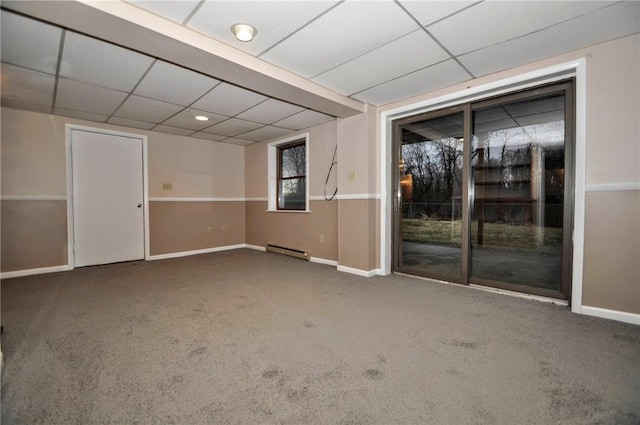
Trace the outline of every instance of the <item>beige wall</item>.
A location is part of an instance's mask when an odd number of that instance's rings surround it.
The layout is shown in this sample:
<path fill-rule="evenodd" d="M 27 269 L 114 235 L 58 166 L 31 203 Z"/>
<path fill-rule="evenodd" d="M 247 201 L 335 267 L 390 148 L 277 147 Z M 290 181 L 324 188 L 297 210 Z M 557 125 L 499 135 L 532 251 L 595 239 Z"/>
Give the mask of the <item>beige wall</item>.
<path fill-rule="evenodd" d="M 0 114 L 1 124 L 1 196 L 14 195 L 51 196 L 66 196 L 66 164 L 64 122 L 51 115 L 32 113 L 2 107 Z"/>
<path fill-rule="evenodd" d="M 245 244 L 245 208 L 244 201 L 224 201 L 220 202 L 210 201 L 152 201 L 149 206 L 150 222 L 150 247 L 151 255 L 156 255 L 197 250 L 241 244 Z"/>
<path fill-rule="evenodd" d="M 66 167 L 64 126 L 54 116 L 2 108 L 0 113 L 1 125 L 0 143 L 1 155 L 0 167 L 2 204 L 0 212 L 1 233 L 0 252 L 0 271 L 4 272 L 66 265 L 68 252 L 67 239 Z"/>
<path fill-rule="evenodd" d="M 244 195 L 244 148 L 239 146 L 159 133 L 154 133 L 149 136 L 148 152 L 149 166 L 149 197 L 196 197 L 233 198 L 242 199 Z M 172 183 L 172 190 L 163 190 L 163 183 Z"/>
<path fill-rule="evenodd" d="M 640 34 L 631 36 L 576 51 L 456 85 L 407 100 L 384 106 L 381 111 L 390 110 L 453 93 L 462 93 L 469 88 L 586 57 L 586 140 L 577 142 L 585 144 L 587 193 L 583 276 L 583 305 L 625 312 L 640 314 L 640 280 L 638 276 L 638 242 L 640 235 L 638 228 L 638 186 L 640 182 L 640 56 Z M 634 190 L 618 191 L 614 193 L 590 192 L 590 185 L 632 185 Z M 608 226 L 612 227 L 612 233 L 623 237 L 615 238 L 604 235 Z"/>
<path fill-rule="evenodd" d="M 586 203 L 585 266 L 583 303 L 588 306 L 596 306 L 602 308 L 634 313 L 640 313 L 640 191 L 617 191 L 615 192 L 587 192 Z"/>
<path fill-rule="evenodd" d="M 329 201 L 324 200 L 325 183 L 337 141 L 337 126 L 335 120 L 286 137 L 288 138 L 309 132 L 309 184 L 310 212 L 267 212 L 268 180 L 267 148 L 269 143 L 279 139 L 247 146 L 245 152 L 245 196 L 248 200 L 246 204 L 246 244 L 263 247 L 269 243 L 311 252 L 312 257 L 334 261 L 338 260 L 338 228 L 337 200 Z M 329 177 L 328 194 L 332 195 L 336 182 L 336 168 Z"/>
<path fill-rule="evenodd" d="M 587 136 L 586 184 L 640 182 L 640 34 L 593 47 L 584 51 L 588 55 L 587 66 Z"/>
<path fill-rule="evenodd" d="M 1 268 L 2 272 L 25 270 L 66 265 L 68 252 L 67 245 L 67 210 L 66 201 L 48 200 L 2 200 L 1 204 L 0 215 L 2 219 L 0 228 L 1 238 Z"/>
<path fill-rule="evenodd" d="M 377 149 L 376 134 L 373 124 L 378 114 L 375 107 L 368 106 L 367 113 L 353 117 L 337 120 L 338 153 L 338 178 L 339 192 L 340 196 L 352 195 L 376 194 L 376 186 L 378 165 L 371 160 Z"/>
<path fill-rule="evenodd" d="M 378 268 L 377 256 L 376 252 L 378 242 L 376 229 L 377 221 L 378 200 L 372 199 L 339 200 L 339 225 L 340 229 L 339 240 L 339 265 L 366 272 L 371 272 Z"/>
<path fill-rule="evenodd" d="M 267 212 L 267 201 L 246 201 L 246 243 L 264 248 L 268 243 L 309 252 L 311 257 L 333 261 L 338 261 L 337 218 L 337 201 L 321 201 L 310 201 L 310 213 L 298 212 Z"/>
<path fill-rule="evenodd" d="M 2 209 L 1 268 L 2 272 L 68 265 L 67 258 L 66 167 L 66 123 L 148 136 L 148 172 L 149 194 L 151 198 L 205 198 L 206 203 L 178 202 L 152 202 L 150 206 L 150 232 L 151 254 L 187 251 L 244 243 L 244 147 L 191 138 L 18 110 L 1 108 L 1 181 Z M 238 202 L 211 203 L 211 198 L 237 199 Z M 162 190 L 162 183 L 172 183 L 173 190 Z M 207 233 L 208 226 L 215 226 L 215 231 Z M 220 230 L 223 224 L 227 224 L 227 231 Z M 201 210 L 203 206 L 209 209 L 205 212 Z"/>
<path fill-rule="evenodd" d="M 267 145 L 264 143 L 256 143 L 245 147 L 245 198 L 250 199 L 260 198 L 266 201 L 268 192 L 268 170 Z"/>
<path fill-rule="evenodd" d="M 339 265 L 370 273 L 379 268 L 379 214 L 379 202 L 376 198 L 379 191 L 380 176 L 378 171 L 379 167 L 379 113 L 375 107 L 368 106 L 365 114 L 354 117 L 338 120 L 338 169 L 339 203 L 338 215 L 339 227 Z"/>

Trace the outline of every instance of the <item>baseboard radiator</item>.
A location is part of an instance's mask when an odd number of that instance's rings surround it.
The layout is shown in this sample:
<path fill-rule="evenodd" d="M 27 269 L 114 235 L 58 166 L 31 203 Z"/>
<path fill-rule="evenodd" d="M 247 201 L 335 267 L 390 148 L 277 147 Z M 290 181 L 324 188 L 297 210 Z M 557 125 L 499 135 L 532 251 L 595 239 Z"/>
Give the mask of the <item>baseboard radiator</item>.
<path fill-rule="evenodd" d="M 290 256 L 301 259 L 309 261 L 309 253 L 305 251 L 280 246 L 271 244 L 267 244 L 266 249 L 267 252 L 272 252 Z"/>

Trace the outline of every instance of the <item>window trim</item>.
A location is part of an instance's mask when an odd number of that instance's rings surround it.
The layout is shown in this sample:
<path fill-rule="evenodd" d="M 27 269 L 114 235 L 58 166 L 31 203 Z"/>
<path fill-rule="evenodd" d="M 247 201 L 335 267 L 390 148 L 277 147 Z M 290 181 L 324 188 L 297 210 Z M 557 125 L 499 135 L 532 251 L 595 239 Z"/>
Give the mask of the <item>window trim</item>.
<path fill-rule="evenodd" d="M 267 149 L 268 163 L 268 205 L 267 212 L 292 213 L 306 213 L 310 212 L 309 205 L 309 132 L 270 142 Z M 305 145 L 305 205 L 304 209 L 279 209 L 278 205 L 279 160 L 279 153 L 280 149 L 289 145 L 294 145 L 299 143 Z"/>

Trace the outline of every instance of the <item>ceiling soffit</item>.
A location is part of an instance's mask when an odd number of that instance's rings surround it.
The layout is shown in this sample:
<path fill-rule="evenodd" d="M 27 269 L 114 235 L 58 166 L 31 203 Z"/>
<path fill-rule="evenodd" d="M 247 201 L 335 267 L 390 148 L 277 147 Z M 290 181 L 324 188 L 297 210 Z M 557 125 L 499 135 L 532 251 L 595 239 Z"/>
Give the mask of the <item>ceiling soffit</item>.
<path fill-rule="evenodd" d="M 82 33 L 89 34 L 109 42 L 159 58 L 227 82 L 288 102 L 341 118 L 345 118 L 364 112 L 364 104 L 319 85 L 182 26 L 146 12 L 132 5 L 122 2 L 94 2 L 90 4 L 81 1 L 65 2 L 31 1 L 3 1 L 3 7 Z"/>

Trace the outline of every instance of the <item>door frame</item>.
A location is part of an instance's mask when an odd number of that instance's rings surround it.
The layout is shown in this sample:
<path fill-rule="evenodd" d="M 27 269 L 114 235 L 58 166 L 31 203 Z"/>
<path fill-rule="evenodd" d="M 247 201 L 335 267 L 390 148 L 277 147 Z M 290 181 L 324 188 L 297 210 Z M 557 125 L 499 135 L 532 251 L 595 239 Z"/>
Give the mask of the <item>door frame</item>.
<path fill-rule="evenodd" d="M 454 114 L 463 114 L 463 139 L 467 141 L 471 140 L 471 104 L 463 104 L 420 113 L 392 120 L 392 149 L 391 160 L 393 165 L 398 164 L 402 147 L 401 133 L 399 129 L 401 125 L 444 117 Z M 461 274 L 457 280 L 450 277 L 439 276 L 427 277 L 433 279 L 468 285 L 469 244 L 469 238 L 464 235 L 469 235 L 469 221 L 465 219 L 469 214 L 470 186 L 469 182 L 470 168 L 470 158 L 471 146 L 469 142 L 463 142 L 462 180 L 461 227 Z M 392 182 L 393 213 L 391 218 L 392 224 L 392 253 L 391 257 L 392 269 L 397 269 L 402 250 L 400 241 L 401 227 L 401 220 L 399 212 L 401 208 L 400 177 L 400 171 L 398 167 L 393 166 L 393 172 L 390 177 Z"/>
<path fill-rule="evenodd" d="M 74 238 L 74 230 L 75 226 L 73 210 L 73 193 L 72 144 L 72 132 L 75 130 L 95 133 L 112 136 L 117 136 L 138 139 L 142 141 L 142 152 L 143 200 L 143 214 L 144 222 L 143 226 L 144 242 L 144 260 L 149 260 L 150 254 L 149 221 L 149 201 L 148 178 L 148 139 L 146 135 L 118 131 L 102 128 L 98 128 L 67 123 L 65 126 L 65 138 L 67 194 L 66 198 L 67 202 L 67 230 L 68 264 L 71 269 L 75 269 Z"/>
<path fill-rule="evenodd" d="M 380 180 L 380 262 L 379 275 L 389 275 L 392 270 L 393 193 L 391 164 L 393 140 L 392 130 L 394 120 L 416 114 L 444 108 L 467 102 L 480 100 L 548 83 L 557 82 L 571 77 L 575 78 L 575 125 L 574 178 L 573 199 L 574 203 L 573 220 L 573 256 L 571 264 L 571 311 L 582 314 L 584 247 L 585 210 L 586 133 L 586 57 L 580 57 L 572 61 L 561 63 L 522 74 L 487 82 L 487 79 L 480 79 L 478 84 L 460 83 L 449 92 L 415 103 L 380 112 L 379 164 Z"/>

